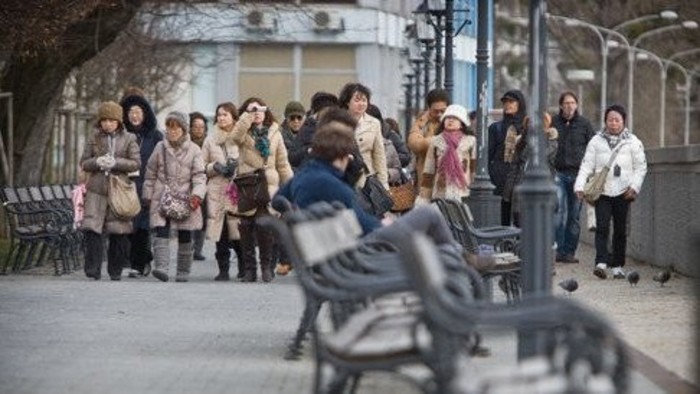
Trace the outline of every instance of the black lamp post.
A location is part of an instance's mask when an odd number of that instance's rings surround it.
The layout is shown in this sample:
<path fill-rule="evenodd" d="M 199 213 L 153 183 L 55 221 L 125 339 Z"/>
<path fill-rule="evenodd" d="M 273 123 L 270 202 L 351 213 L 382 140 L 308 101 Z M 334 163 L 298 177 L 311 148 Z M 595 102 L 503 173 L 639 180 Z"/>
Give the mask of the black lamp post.
<path fill-rule="evenodd" d="M 488 173 L 488 139 L 487 124 L 489 104 L 488 95 L 490 90 L 488 84 L 488 59 L 489 55 L 488 40 L 488 16 L 492 1 L 488 0 L 479 0 L 477 14 L 477 48 L 476 52 L 477 74 L 477 102 L 476 135 L 478 143 L 477 164 L 477 170 L 474 183 L 470 187 L 470 195 L 467 200 L 474 213 L 475 223 L 479 226 L 490 226 L 500 224 L 500 210 L 499 197 L 493 194 L 495 187 L 491 182 Z"/>
<path fill-rule="evenodd" d="M 404 127 L 406 131 L 404 137 L 407 141 L 410 128 L 413 117 L 413 96 L 412 92 L 413 88 L 413 74 L 405 74 L 406 82 L 402 84 L 404 90 L 405 98 Z"/>
<path fill-rule="evenodd" d="M 416 22 L 416 30 L 418 42 L 423 45 L 424 49 L 422 53 L 422 56 L 424 68 L 423 77 L 423 91 L 426 95 L 430 88 L 430 61 L 432 46 L 435 41 L 435 33 L 433 28 L 424 20 L 419 18 Z"/>

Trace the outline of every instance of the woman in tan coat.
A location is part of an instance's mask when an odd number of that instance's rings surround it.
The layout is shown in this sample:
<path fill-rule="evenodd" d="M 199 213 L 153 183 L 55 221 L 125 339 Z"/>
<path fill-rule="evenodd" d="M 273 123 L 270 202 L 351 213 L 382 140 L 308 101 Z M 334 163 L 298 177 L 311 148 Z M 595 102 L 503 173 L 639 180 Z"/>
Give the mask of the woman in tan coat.
<path fill-rule="evenodd" d="M 245 108 L 246 112 L 241 115 L 234 129 L 234 138 L 239 147 L 240 156 L 238 174 L 245 174 L 250 173 L 258 169 L 265 168 L 265 175 L 270 197 L 274 196 L 280 185 L 292 178 L 293 172 L 287 156 L 287 152 L 279 127 L 272 114 L 262 99 L 253 97 L 243 102 L 240 108 Z M 261 277 L 264 282 L 270 282 L 273 277 L 274 241 L 271 235 L 256 223 L 259 218 L 270 215 L 273 211 L 269 203 L 265 206 L 238 213 L 241 217 L 240 231 L 244 270 L 243 282 L 253 282 L 257 280 L 257 266 L 255 258 L 255 246 L 259 248 L 260 257 Z"/>
<path fill-rule="evenodd" d="M 108 274 L 112 280 L 121 280 L 122 266 L 128 265 L 130 244 L 127 236 L 133 232 L 132 218 L 118 218 L 110 208 L 108 202 L 108 179 L 110 174 L 126 178 L 128 173 L 137 170 L 140 166 L 139 146 L 134 135 L 125 131 L 122 123 L 123 111 L 121 105 L 110 101 L 99 105 L 97 130 L 91 135 L 85 146 L 80 162 L 81 167 L 89 176 L 86 186 L 87 190 L 84 201 L 84 213 L 81 228 L 85 235 L 85 264 L 84 268 L 86 276 L 96 280 L 100 280 L 104 249 L 103 234 L 109 234 L 108 265 Z"/>
<path fill-rule="evenodd" d="M 238 112 L 234 104 L 229 101 L 218 105 L 216 109 L 216 120 L 213 131 L 208 135 L 203 144 L 202 151 L 208 181 L 207 186 L 207 219 L 206 226 L 207 238 L 216 242 L 216 250 L 215 255 L 219 270 L 215 280 L 220 281 L 229 281 L 230 249 L 234 249 L 238 266 L 238 279 L 243 277 L 242 255 L 240 243 L 239 224 L 239 219 L 235 216 L 237 209 L 226 192 L 232 178 L 238 165 L 239 149 L 233 138 L 233 129 L 238 118 Z"/>
<path fill-rule="evenodd" d="M 206 194 L 206 179 L 200 148 L 190 140 L 189 133 L 188 116 L 180 112 L 170 112 L 165 119 L 166 138 L 157 144 L 147 164 L 143 194 L 143 199 L 150 207 L 150 225 L 155 233 L 153 245 L 155 265 L 153 276 L 164 282 L 169 280 L 169 247 L 170 229 L 176 230 L 178 235 L 177 269 L 176 282 L 187 282 L 193 257 L 192 231 L 202 229 L 202 215 L 200 205 Z M 180 195 L 187 199 L 187 216 L 180 219 L 166 216 L 162 209 L 162 197 L 168 187 L 172 195 Z"/>

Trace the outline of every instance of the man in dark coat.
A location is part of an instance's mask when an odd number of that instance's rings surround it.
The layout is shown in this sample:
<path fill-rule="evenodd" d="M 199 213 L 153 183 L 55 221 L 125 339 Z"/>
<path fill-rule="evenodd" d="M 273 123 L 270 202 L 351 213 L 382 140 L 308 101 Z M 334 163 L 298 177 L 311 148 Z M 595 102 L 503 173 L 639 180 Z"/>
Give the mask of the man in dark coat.
<path fill-rule="evenodd" d="M 580 225 L 579 220 L 582 203 L 576 196 L 573 187 L 588 143 L 595 134 L 590 121 L 578 113 L 578 98 L 573 92 L 567 91 L 560 95 L 559 101 L 560 113 L 553 118 L 553 126 L 558 130 L 559 138 L 559 145 L 555 161 L 555 181 L 557 188 L 558 205 L 556 219 L 555 238 L 557 245 L 556 258 L 557 262 L 576 263 L 579 261 L 575 256 L 580 234 Z"/>
<path fill-rule="evenodd" d="M 301 103 L 297 101 L 290 101 L 285 108 L 284 114 L 285 118 L 281 126 L 281 130 L 285 146 L 288 153 L 288 159 L 294 171 L 301 165 L 305 155 L 302 148 L 299 133 L 304 123 L 306 115 L 306 111 Z"/>
<path fill-rule="evenodd" d="M 138 193 L 141 197 L 143 188 L 146 165 L 157 143 L 163 139 L 163 133 L 157 129 L 157 119 L 151 106 L 145 98 L 138 94 L 131 94 L 122 98 L 121 103 L 123 110 L 123 119 L 126 130 L 136 136 L 140 151 L 141 167 L 139 171 L 129 174 L 131 179 L 136 183 Z M 153 256 L 151 249 L 149 218 L 149 208 L 142 204 L 141 211 L 134 219 L 134 231 L 130 236 L 131 248 L 130 252 L 131 270 L 128 277 L 137 278 L 149 273 L 146 267 L 150 267 Z"/>

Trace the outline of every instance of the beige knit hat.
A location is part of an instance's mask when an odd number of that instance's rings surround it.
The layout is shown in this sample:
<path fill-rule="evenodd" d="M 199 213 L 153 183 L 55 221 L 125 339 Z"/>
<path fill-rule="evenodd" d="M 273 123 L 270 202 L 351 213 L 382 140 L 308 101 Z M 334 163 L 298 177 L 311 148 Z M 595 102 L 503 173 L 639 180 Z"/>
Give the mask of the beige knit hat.
<path fill-rule="evenodd" d="M 101 104 L 98 110 L 98 121 L 106 119 L 115 120 L 119 121 L 121 123 L 123 120 L 123 110 L 121 106 L 117 103 L 113 101 L 108 101 Z"/>
<path fill-rule="evenodd" d="M 468 112 L 466 108 L 460 105 L 456 104 L 452 104 L 447 107 L 441 118 L 442 123 L 446 117 L 454 117 L 459 120 L 464 124 L 464 127 L 467 127 L 471 124 L 468 118 L 467 113 Z"/>

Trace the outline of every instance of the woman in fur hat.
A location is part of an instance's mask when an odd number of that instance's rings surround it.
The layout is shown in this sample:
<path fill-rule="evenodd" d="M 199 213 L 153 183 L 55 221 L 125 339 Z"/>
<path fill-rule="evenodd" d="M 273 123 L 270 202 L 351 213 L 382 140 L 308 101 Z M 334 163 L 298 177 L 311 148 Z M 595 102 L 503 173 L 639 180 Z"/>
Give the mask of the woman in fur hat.
<path fill-rule="evenodd" d="M 460 105 L 449 105 L 441 118 L 441 122 L 434 136 L 431 140 L 425 159 L 422 176 L 420 198 L 428 201 L 434 198 L 446 198 L 460 201 L 465 197 L 469 197 L 469 188 L 474 176 L 476 164 L 476 141 L 474 135 L 468 135 L 469 122 L 466 108 Z"/>
<path fill-rule="evenodd" d="M 127 265 L 128 261 L 130 244 L 128 236 L 133 230 L 132 220 L 121 218 L 114 214 L 108 204 L 109 182 L 109 175 L 126 176 L 140 167 L 139 147 L 135 135 L 125 132 L 122 121 L 123 115 L 122 107 L 117 103 L 110 101 L 101 104 L 98 111 L 97 130 L 89 137 L 80 160 L 81 169 L 89 175 L 84 202 L 84 213 L 81 228 L 85 235 L 85 263 L 84 268 L 86 276 L 96 280 L 100 279 L 103 256 L 105 234 L 109 236 L 108 261 L 108 274 L 112 280 L 120 280 L 123 266 Z"/>
<path fill-rule="evenodd" d="M 208 179 L 207 188 L 207 211 L 206 238 L 216 242 L 216 250 L 215 255 L 220 273 L 213 279 L 219 281 L 226 281 L 230 279 L 229 270 L 231 253 L 230 248 L 234 250 L 238 265 L 238 277 L 242 279 L 243 273 L 241 245 L 239 231 L 239 219 L 234 215 L 238 209 L 227 194 L 227 189 L 236 170 L 239 156 L 239 149 L 233 138 L 233 129 L 238 118 L 238 112 L 236 106 L 230 102 L 225 102 L 218 105 L 215 112 L 216 118 L 212 132 L 207 137 L 202 146 L 202 152 Z"/>
<path fill-rule="evenodd" d="M 188 118 L 186 114 L 175 111 L 168 114 L 165 121 L 166 131 L 166 138 L 157 144 L 146 168 L 143 196 L 144 203 L 150 206 L 150 225 L 155 234 L 153 243 L 155 267 L 153 271 L 153 276 L 164 282 L 169 280 L 169 241 L 171 229 L 177 230 L 178 240 L 176 282 L 184 282 L 188 280 L 193 256 L 192 231 L 202 229 L 202 216 L 200 205 L 206 194 L 206 177 L 200 148 L 190 140 Z M 188 198 L 189 214 L 183 218 L 172 218 L 162 211 L 162 197 L 168 187 L 172 194 L 179 194 Z"/>

